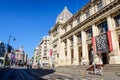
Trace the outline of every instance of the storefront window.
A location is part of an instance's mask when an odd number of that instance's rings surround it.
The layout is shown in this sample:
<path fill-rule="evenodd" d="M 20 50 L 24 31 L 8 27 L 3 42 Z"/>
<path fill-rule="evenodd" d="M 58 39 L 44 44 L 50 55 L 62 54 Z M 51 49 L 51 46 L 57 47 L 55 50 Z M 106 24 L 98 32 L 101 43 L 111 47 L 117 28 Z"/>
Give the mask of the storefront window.
<path fill-rule="evenodd" d="M 115 27 L 120 27 L 120 14 L 114 17 L 115 24 Z"/>
<path fill-rule="evenodd" d="M 107 21 L 106 21 L 102 22 L 102 23 L 98 25 L 99 34 L 103 33 L 108 31 L 108 28 Z"/>

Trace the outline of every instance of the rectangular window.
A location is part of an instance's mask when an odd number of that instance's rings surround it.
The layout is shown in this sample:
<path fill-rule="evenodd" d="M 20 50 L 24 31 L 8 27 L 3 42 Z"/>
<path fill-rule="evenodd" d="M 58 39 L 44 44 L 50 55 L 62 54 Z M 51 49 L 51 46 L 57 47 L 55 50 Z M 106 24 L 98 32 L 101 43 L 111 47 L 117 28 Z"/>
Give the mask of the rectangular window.
<path fill-rule="evenodd" d="M 67 51 L 65 51 L 65 56 L 67 56 Z"/>
<path fill-rule="evenodd" d="M 77 18 L 77 23 L 80 23 L 80 18 Z"/>
<path fill-rule="evenodd" d="M 97 3 L 97 9 L 100 10 L 103 8 L 103 4 L 101 0 L 100 2 Z"/>
<path fill-rule="evenodd" d="M 59 58 L 59 54 L 57 54 L 57 58 Z"/>
<path fill-rule="evenodd" d="M 67 32 L 67 28 L 66 27 L 64 28 L 65 32 Z"/>
<path fill-rule="evenodd" d="M 72 22 L 70 25 L 70 28 L 73 28 Z"/>
<path fill-rule="evenodd" d="M 65 48 L 67 48 L 67 42 L 65 40 L 64 44 L 65 42 Z"/>
<path fill-rule="evenodd" d="M 81 33 L 80 32 L 77 36 L 78 40 L 79 41 L 77 42 L 82 41 Z"/>
<path fill-rule="evenodd" d="M 120 14 L 114 17 L 115 24 L 115 27 L 120 27 Z"/>
<path fill-rule="evenodd" d="M 86 11 L 86 18 L 90 17 L 90 12 L 88 11 Z"/>
<path fill-rule="evenodd" d="M 91 28 L 86 31 L 87 39 L 91 39 L 93 34 L 92 32 L 92 28 Z"/>
<path fill-rule="evenodd" d="M 71 37 L 70 40 L 71 44 L 73 44 L 73 37 Z"/>
<path fill-rule="evenodd" d="M 102 22 L 102 23 L 98 25 L 99 34 L 103 33 L 108 31 L 108 26 L 107 21 L 106 21 Z"/>

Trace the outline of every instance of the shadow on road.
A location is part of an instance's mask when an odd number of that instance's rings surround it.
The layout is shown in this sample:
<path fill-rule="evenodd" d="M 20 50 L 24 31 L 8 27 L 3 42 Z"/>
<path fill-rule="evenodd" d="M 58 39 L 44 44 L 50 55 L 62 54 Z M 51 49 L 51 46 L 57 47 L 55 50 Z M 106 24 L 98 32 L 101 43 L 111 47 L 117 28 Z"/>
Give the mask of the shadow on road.
<path fill-rule="evenodd" d="M 6 74 L 9 73 L 9 77 L 11 76 L 13 76 L 13 74 L 14 74 L 14 76 L 20 76 L 21 73 L 24 76 L 24 78 L 26 78 L 26 79 L 24 79 L 24 80 L 29 80 L 29 79 L 27 79 L 28 74 L 30 76 L 34 77 L 35 79 L 34 80 L 47 80 L 42 78 L 43 76 L 51 74 L 55 72 L 55 70 L 52 70 L 52 69 L 43 69 L 41 68 L 41 69 L 16 69 L 16 68 L 6 68 L 6 69 L 2 69 L 0 70 L 0 75 L 2 80 L 2 77 L 7 77 L 8 75 L 7 76 L 5 76 Z M 11 70 L 14 71 L 14 73 L 9 73 L 9 71 L 11 71 Z M 23 79 L 18 79 L 17 78 L 13 80 L 23 80 Z M 17 73 L 20 72 L 20 74 Z M 9 78 L 10 80 L 12 80 Z M 26 73 L 24 74 L 24 73 Z M 25 74 L 26 74 L 26 75 Z"/>

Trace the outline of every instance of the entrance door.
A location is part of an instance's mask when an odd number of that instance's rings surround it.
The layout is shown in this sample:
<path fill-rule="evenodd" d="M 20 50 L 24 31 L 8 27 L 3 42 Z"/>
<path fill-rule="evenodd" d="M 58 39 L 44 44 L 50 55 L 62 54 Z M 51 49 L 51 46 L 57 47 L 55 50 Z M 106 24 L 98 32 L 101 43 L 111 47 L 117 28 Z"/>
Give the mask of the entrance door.
<path fill-rule="evenodd" d="M 82 47 L 80 47 L 79 46 L 78 51 L 79 57 L 78 55 L 79 59 L 79 63 L 81 63 L 82 51 Z"/>
<path fill-rule="evenodd" d="M 88 44 L 88 55 L 89 61 L 89 65 L 92 65 L 93 61 L 93 57 L 92 50 L 92 44 Z"/>
<path fill-rule="evenodd" d="M 101 53 L 102 59 L 103 64 L 109 64 L 108 57 L 107 53 Z"/>
<path fill-rule="evenodd" d="M 71 64 L 73 64 L 73 62 L 74 54 L 73 49 L 71 49 Z"/>

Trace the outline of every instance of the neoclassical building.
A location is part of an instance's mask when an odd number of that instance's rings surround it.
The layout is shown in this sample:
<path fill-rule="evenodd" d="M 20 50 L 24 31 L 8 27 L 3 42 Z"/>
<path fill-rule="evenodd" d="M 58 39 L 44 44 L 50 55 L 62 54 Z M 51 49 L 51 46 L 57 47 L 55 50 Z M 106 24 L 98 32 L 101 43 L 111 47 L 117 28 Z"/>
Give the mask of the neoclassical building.
<path fill-rule="evenodd" d="M 83 7 L 75 14 L 73 15 L 69 12 L 67 8 L 65 7 L 63 11 L 59 14 L 57 18 L 56 23 L 51 29 L 49 32 L 50 38 L 50 45 L 52 50 L 53 62 L 56 66 L 67 65 L 84 65 L 82 64 L 90 65 L 94 63 L 99 64 L 120 64 L 120 0 L 90 0 L 90 2 L 88 3 Z"/>
<path fill-rule="evenodd" d="M 65 46 L 62 46 L 61 39 L 60 37 L 63 33 L 62 27 L 65 22 L 72 17 L 72 14 L 67 8 L 66 6 L 63 10 L 58 16 L 56 20 L 56 24 L 53 26 L 49 32 L 50 40 L 50 50 L 52 51 L 49 53 L 53 55 L 51 56 L 52 64 L 53 64 L 57 66 L 60 64 L 64 64 L 64 59 L 65 59 L 63 55 L 64 54 L 63 51 L 63 47 Z"/>

